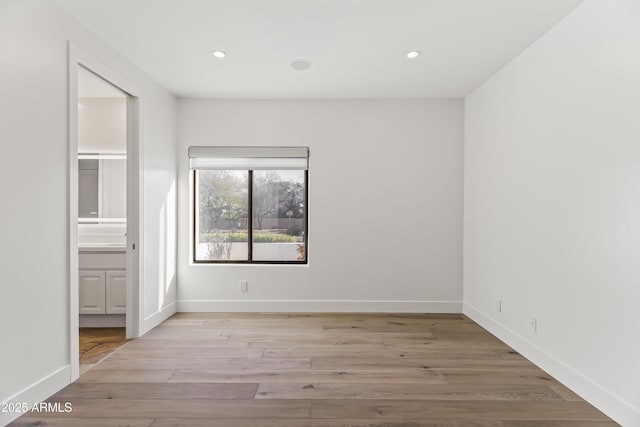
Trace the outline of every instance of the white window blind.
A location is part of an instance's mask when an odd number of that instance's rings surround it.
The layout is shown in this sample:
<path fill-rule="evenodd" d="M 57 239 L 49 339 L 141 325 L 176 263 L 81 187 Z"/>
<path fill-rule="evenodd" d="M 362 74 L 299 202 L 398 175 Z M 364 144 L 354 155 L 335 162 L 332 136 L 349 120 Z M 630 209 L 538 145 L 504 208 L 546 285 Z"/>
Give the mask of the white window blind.
<path fill-rule="evenodd" d="M 191 169 L 228 170 L 308 170 L 309 147 L 239 147 L 217 146 L 190 146 L 188 152 Z"/>

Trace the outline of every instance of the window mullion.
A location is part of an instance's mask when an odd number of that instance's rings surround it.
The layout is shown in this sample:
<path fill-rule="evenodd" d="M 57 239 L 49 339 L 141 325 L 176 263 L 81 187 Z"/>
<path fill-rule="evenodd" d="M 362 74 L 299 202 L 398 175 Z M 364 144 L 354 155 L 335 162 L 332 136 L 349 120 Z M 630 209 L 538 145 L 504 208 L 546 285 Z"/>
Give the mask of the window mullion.
<path fill-rule="evenodd" d="M 193 197 L 193 235 L 192 254 L 194 262 L 198 261 L 196 254 L 197 254 L 196 250 L 199 239 L 199 233 L 198 235 L 200 225 L 199 222 L 199 210 L 198 199 L 199 195 L 198 180 L 198 170 L 193 170 L 193 190 L 194 188 Z"/>
<path fill-rule="evenodd" d="M 253 263 L 253 193 L 253 170 L 249 170 L 248 173 L 248 222 L 247 226 L 248 234 L 248 261 Z"/>

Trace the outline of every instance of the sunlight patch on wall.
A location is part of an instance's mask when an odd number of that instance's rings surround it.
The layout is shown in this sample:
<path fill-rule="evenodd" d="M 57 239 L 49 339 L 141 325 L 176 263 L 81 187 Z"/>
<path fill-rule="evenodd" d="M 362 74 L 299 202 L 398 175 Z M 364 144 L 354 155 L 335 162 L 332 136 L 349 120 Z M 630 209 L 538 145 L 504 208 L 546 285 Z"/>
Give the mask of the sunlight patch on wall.
<path fill-rule="evenodd" d="M 176 214 L 176 182 L 175 179 L 172 183 L 166 199 L 166 244 L 166 268 L 165 293 L 168 293 L 172 285 L 175 284 L 176 254 L 177 237 L 176 228 L 177 223 Z"/>

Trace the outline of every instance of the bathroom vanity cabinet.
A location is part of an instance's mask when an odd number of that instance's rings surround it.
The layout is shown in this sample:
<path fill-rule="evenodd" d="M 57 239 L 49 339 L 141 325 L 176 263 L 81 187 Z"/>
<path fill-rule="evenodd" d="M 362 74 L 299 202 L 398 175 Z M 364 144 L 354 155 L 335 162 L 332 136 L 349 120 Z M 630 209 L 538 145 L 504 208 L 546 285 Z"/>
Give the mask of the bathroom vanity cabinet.
<path fill-rule="evenodd" d="M 79 315 L 102 315 L 110 319 L 105 322 L 105 326 L 111 326 L 114 322 L 118 323 L 119 319 L 123 321 L 126 310 L 127 289 L 126 252 L 116 252 L 107 248 L 101 251 L 100 248 L 92 248 L 90 252 L 79 252 Z M 93 318 L 89 321 L 99 327 L 100 318 Z M 120 316 L 107 316 L 109 315 L 122 315 Z"/>

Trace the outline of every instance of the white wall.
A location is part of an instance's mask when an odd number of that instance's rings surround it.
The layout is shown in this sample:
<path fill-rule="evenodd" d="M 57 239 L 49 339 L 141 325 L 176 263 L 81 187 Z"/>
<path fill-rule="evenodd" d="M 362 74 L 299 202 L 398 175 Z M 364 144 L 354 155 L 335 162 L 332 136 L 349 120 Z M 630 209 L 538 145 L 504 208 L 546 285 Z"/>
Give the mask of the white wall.
<path fill-rule="evenodd" d="M 461 312 L 463 104 L 461 100 L 418 101 L 414 100 L 367 101 L 215 100 L 180 99 L 179 104 L 179 310 L 396 311 L 438 311 Z M 191 265 L 190 260 L 190 216 L 187 148 L 191 145 L 289 145 L 310 147 L 309 194 L 309 266 L 283 266 Z M 249 293 L 239 293 L 239 280 L 249 280 Z"/>
<path fill-rule="evenodd" d="M 3 274 L 0 289 L 0 335 L 3 341 L 0 356 L 0 402 L 13 398 L 18 401 L 40 400 L 70 382 L 69 294 L 68 189 L 69 153 L 68 130 L 67 39 L 141 90 L 144 162 L 142 174 L 144 181 L 144 246 L 144 269 L 145 313 L 149 320 L 144 326 L 148 330 L 161 302 L 168 307 L 175 296 L 175 277 L 168 283 L 163 271 L 172 270 L 170 257 L 174 255 L 173 237 L 175 160 L 175 99 L 49 1 L 41 0 L 0 0 L 0 115 L 3 119 L 0 128 L 0 198 L 2 202 L 0 229 L 3 244 L 0 248 L 0 270 Z M 17 415 L 0 413 L 0 425 Z M 159 241 L 159 231 L 166 237 Z"/>
<path fill-rule="evenodd" d="M 177 190 L 177 161 L 176 154 L 177 132 L 177 103 L 174 97 L 163 91 L 154 96 L 144 95 L 145 110 L 142 115 L 144 145 L 143 150 L 144 159 L 142 172 L 143 198 L 141 207 L 143 219 L 142 230 L 143 239 L 141 247 L 144 267 L 141 277 L 144 283 L 142 335 L 176 312 L 177 286 L 176 263 L 177 235 L 177 210 L 176 206 Z"/>
<path fill-rule="evenodd" d="M 464 292 L 465 313 L 480 322 L 625 426 L 640 426 L 640 268 L 640 9 L 640 3 L 634 0 L 587 1 L 500 72 L 466 98 L 465 153 Z M 539 323 L 536 334 L 529 324 L 535 317 Z M 497 311 L 497 301 L 502 300 L 502 314 Z"/>

